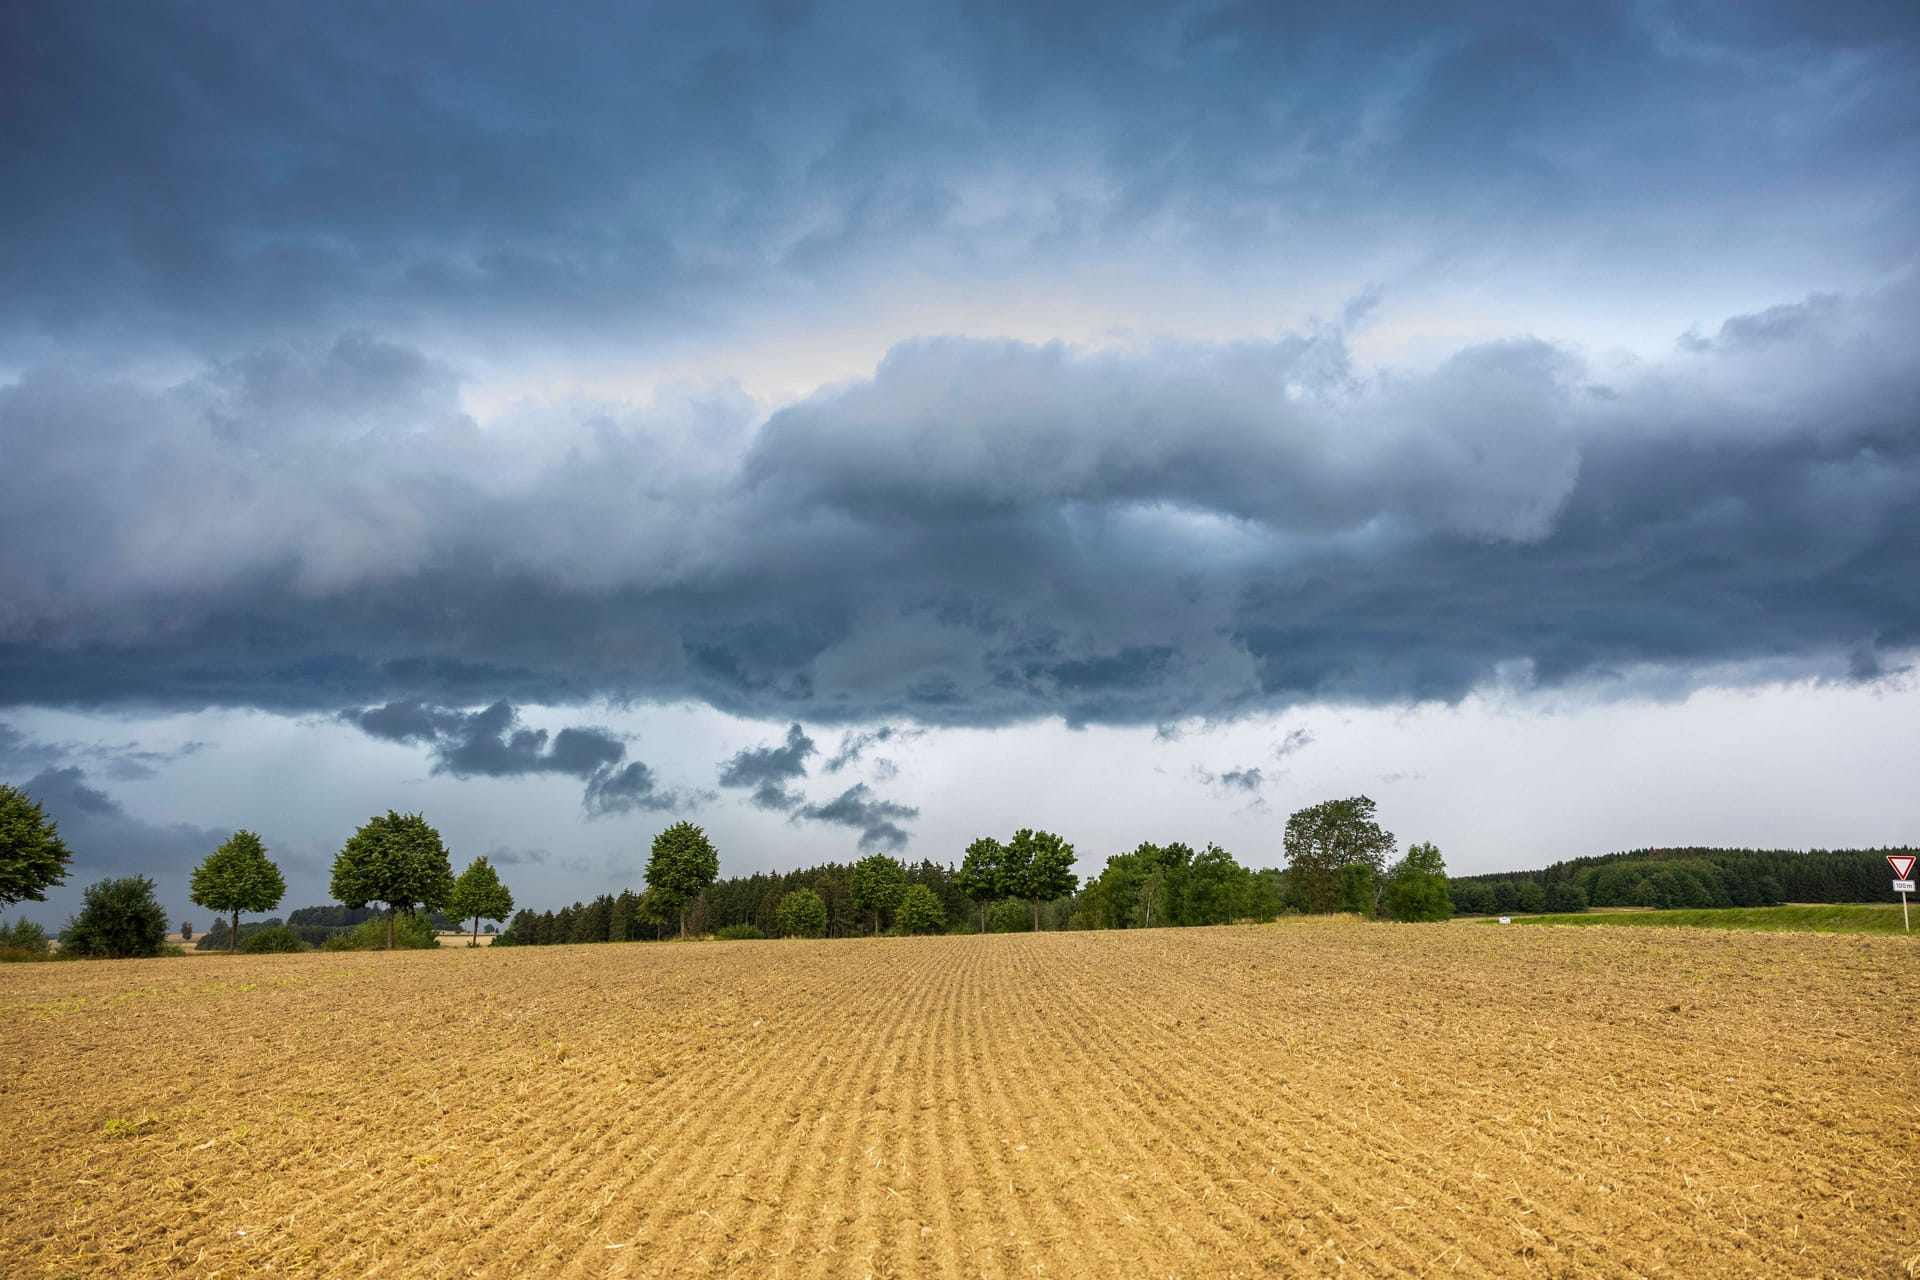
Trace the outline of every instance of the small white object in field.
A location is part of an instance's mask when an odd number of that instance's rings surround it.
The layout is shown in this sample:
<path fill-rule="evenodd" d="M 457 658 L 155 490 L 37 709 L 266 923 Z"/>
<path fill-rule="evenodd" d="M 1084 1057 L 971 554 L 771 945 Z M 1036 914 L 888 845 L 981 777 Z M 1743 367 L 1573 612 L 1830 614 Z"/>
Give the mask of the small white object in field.
<path fill-rule="evenodd" d="M 1503 925 L 1511 924 L 1511 917 L 1503 916 L 1499 918 L 1499 923 Z"/>

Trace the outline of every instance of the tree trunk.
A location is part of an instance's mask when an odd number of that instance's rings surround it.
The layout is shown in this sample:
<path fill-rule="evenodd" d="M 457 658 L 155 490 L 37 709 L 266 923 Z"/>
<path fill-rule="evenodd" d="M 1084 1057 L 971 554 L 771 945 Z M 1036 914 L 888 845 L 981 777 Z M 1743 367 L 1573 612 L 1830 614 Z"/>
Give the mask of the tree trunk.
<path fill-rule="evenodd" d="M 1033 907 L 1034 931 L 1038 932 L 1040 928 L 1040 900 L 1036 897 L 1033 901 Z"/>
<path fill-rule="evenodd" d="M 394 947 L 394 938 L 395 916 L 397 909 L 394 904 L 390 904 L 389 909 L 387 936 L 387 950 L 392 951 Z"/>
<path fill-rule="evenodd" d="M 981 904 L 981 933 L 987 933 L 987 914 L 988 910 L 987 903 L 983 900 Z"/>
<path fill-rule="evenodd" d="M 477 914 L 474 918 L 473 941 L 472 945 L 476 948 L 478 944 L 477 940 L 479 935 L 480 918 Z"/>
<path fill-rule="evenodd" d="M 679 915 L 679 936 L 681 940 L 685 940 L 687 936 L 686 925 L 686 908 L 684 905 L 680 908 Z"/>
<path fill-rule="evenodd" d="M 232 915 L 232 927 L 230 939 L 230 952 L 237 952 L 238 938 L 239 911 L 236 907 Z"/>

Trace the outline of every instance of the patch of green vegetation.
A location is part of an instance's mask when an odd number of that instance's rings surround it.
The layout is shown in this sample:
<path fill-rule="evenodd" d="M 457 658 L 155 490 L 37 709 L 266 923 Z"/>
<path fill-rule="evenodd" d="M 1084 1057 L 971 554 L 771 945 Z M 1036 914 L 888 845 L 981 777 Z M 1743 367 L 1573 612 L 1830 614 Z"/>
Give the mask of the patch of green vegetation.
<path fill-rule="evenodd" d="M 1547 925 L 1691 928 L 1829 933 L 1900 934 L 1904 931 L 1899 904 L 1819 904 L 1715 909 L 1688 909 L 1551 914 L 1513 917 L 1516 925 Z"/>

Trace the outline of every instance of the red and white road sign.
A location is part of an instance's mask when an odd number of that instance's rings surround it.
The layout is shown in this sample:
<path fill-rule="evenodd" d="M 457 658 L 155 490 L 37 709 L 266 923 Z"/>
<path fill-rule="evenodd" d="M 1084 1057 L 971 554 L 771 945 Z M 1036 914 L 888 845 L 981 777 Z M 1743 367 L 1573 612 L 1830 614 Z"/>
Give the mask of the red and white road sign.
<path fill-rule="evenodd" d="M 1893 868 L 1898 879 L 1903 880 L 1908 880 L 1912 878 L 1912 871 L 1916 862 L 1916 857 L 1912 855 L 1886 855 L 1887 860 Z"/>

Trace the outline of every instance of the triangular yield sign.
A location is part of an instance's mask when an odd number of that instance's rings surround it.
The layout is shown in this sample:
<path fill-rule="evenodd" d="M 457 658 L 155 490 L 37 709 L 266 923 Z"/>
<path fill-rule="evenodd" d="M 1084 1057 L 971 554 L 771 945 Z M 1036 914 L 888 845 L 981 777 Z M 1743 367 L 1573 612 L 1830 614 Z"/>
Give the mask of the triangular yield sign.
<path fill-rule="evenodd" d="M 1893 867 L 1897 877 L 1902 880 L 1910 879 L 1917 858 L 1912 855 L 1886 855 L 1888 861 Z"/>

